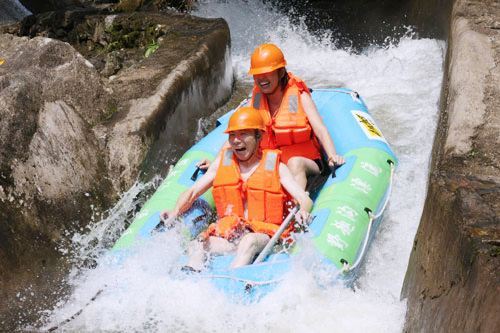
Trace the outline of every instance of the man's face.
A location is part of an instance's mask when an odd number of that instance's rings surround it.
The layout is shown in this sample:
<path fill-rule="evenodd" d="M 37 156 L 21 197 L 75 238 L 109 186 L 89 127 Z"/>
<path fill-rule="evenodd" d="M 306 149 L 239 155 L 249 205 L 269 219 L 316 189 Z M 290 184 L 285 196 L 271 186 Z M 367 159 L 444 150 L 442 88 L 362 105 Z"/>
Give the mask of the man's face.
<path fill-rule="evenodd" d="M 241 130 L 233 131 L 229 133 L 229 143 L 236 157 L 240 161 L 246 161 L 250 159 L 254 154 L 257 149 L 258 145 L 258 141 L 256 135 L 256 129 L 245 129 Z"/>
<path fill-rule="evenodd" d="M 269 73 L 257 74 L 253 76 L 255 84 L 258 85 L 263 94 L 270 94 L 272 93 L 278 88 L 279 84 L 279 70 L 275 70 Z"/>

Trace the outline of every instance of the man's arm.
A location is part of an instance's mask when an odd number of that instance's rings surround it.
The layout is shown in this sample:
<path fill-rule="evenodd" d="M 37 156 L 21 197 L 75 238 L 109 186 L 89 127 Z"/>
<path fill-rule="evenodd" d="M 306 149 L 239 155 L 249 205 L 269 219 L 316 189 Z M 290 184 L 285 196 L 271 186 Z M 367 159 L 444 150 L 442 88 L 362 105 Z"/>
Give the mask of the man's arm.
<path fill-rule="evenodd" d="M 205 174 L 199 179 L 188 189 L 181 194 L 177 200 L 174 210 L 170 211 L 163 211 L 160 216 L 164 219 L 173 218 L 183 213 L 190 208 L 193 203 L 197 198 L 208 190 L 212 185 L 216 175 L 221 157 L 217 157 L 214 161 L 210 166 Z"/>

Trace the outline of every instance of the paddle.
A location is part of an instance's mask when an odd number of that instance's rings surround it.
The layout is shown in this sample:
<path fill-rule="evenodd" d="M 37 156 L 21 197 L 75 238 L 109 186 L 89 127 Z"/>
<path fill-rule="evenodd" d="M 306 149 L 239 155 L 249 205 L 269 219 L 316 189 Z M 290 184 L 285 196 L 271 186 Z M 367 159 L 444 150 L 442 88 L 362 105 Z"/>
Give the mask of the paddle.
<path fill-rule="evenodd" d="M 290 224 L 294 216 L 298 211 L 300 209 L 299 205 L 298 205 L 293 208 L 280 226 L 280 227 L 277 231 L 269 241 L 261 252 L 258 256 L 254 261 L 253 264 L 259 263 L 265 260 L 271 251 L 273 247 L 281 236 L 285 230 Z"/>

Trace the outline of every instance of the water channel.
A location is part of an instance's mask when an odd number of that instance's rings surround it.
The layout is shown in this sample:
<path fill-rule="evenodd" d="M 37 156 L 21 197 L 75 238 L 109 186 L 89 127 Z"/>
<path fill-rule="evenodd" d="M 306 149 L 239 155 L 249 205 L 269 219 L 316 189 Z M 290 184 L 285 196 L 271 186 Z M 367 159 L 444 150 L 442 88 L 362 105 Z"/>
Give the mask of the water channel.
<path fill-rule="evenodd" d="M 232 64 L 238 89 L 249 92 L 252 80 L 247 74 L 250 52 L 261 42 L 272 42 L 283 48 L 288 64 L 288 70 L 301 77 L 313 88 L 344 86 L 356 90 L 365 100 L 373 116 L 399 158 L 400 163 L 390 204 L 368 254 L 354 289 L 338 285 L 317 285 L 318 276 L 298 267 L 278 289 L 259 303 L 249 306 L 227 298 L 209 284 L 180 276 L 176 264 L 183 251 L 182 237 L 176 231 L 156 235 L 147 245 L 139 246 L 136 252 L 120 265 L 100 265 L 94 269 L 75 268 L 67 280 L 74 291 L 54 309 L 47 309 L 40 313 L 49 327 L 69 317 L 81 308 L 105 285 L 104 291 L 75 319 L 63 326 L 70 331 L 242 332 L 401 332 L 406 308 L 405 300 L 400 300 L 400 293 L 414 236 L 418 226 L 425 196 L 431 150 L 437 122 L 445 43 L 439 40 L 414 38 L 410 28 L 405 36 L 396 40 L 388 39 L 385 45 L 372 45 L 358 52 L 336 46 L 335 40 L 327 30 L 317 33 L 309 31 L 300 20 L 291 20 L 287 15 L 257 1 L 234 0 L 230 1 L 200 1 L 195 15 L 206 17 L 222 17 L 229 23 L 232 37 Z M 123 221 L 139 192 L 154 185 L 157 179 L 145 184 L 139 183 L 127 192 L 108 218 L 95 224 L 92 229 L 74 237 L 74 256 L 88 257 L 91 252 L 99 263 L 106 261 L 105 250 L 109 245 L 104 234 L 120 232 L 124 226 Z"/>

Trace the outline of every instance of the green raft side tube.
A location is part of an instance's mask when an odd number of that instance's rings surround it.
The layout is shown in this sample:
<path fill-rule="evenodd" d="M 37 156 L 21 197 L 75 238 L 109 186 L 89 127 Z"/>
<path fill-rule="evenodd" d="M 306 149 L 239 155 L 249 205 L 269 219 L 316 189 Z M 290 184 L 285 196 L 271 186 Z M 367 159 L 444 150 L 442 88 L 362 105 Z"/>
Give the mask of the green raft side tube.
<path fill-rule="evenodd" d="M 312 213 L 316 216 L 319 221 L 315 221 L 315 230 L 313 240 L 317 250 L 339 268 L 355 262 L 359 255 L 373 216 L 377 212 L 384 201 L 391 178 L 393 165 L 393 157 L 387 153 L 378 149 L 370 148 L 360 148 L 345 154 L 346 164 L 343 168 L 343 173 L 338 175 L 338 179 L 326 184 L 319 194 L 315 202 Z"/>

